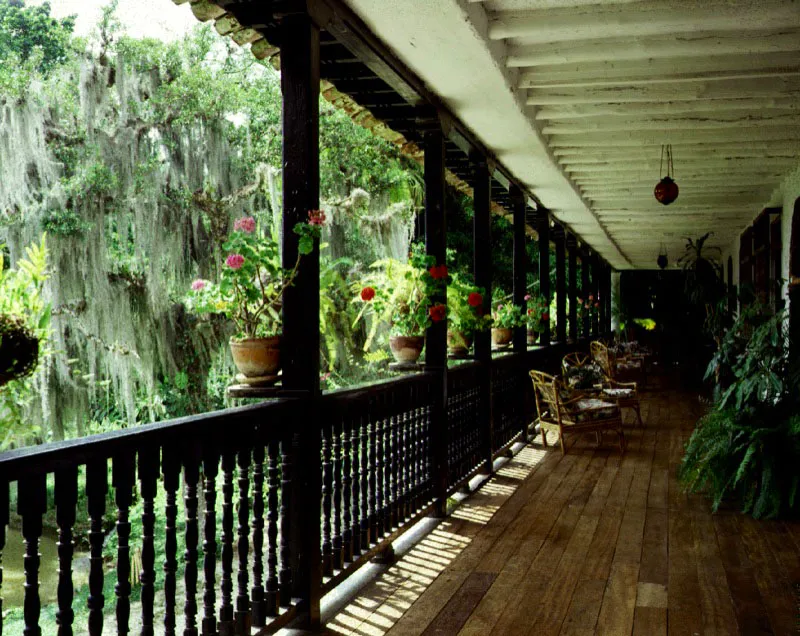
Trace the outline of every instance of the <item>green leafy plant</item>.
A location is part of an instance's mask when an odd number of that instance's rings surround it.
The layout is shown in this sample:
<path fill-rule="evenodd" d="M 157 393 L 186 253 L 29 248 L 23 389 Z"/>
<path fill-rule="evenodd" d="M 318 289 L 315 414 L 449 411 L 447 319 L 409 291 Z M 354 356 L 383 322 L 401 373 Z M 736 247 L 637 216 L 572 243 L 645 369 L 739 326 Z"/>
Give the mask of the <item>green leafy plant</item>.
<path fill-rule="evenodd" d="M 362 302 L 362 307 L 354 323 L 355 325 L 369 315 L 372 321 L 364 348 L 365 352 L 369 349 L 381 324 L 389 324 L 391 335 L 422 336 L 433 321 L 438 322 L 447 319 L 447 306 L 442 303 L 435 303 L 433 299 L 445 291 L 449 276 L 446 265 L 436 263 L 434 257 L 427 255 L 422 244 L 413 244 L 408 263 L 403 263 L 395 259 L 386 259 L 378 261 L 371 266 L 371 272 L 354 286 L 358 295 L 355 302 Z"/>
<path fill-rule="evenodd" d="M 63 236 L 75 236 L 84 234 L 92 229 L 93 224 L 82 219 L 74 210 L 67 209 L 61 210 L 51 210 L 42 220 L 42 229 L 48 233 Z"/>
<path fill-rule="evenodd" d="M 545 324 L 550 321 L 550 302 L 546 297 L 541 294 L 527 294 L 525 297 L 526 306 L 525 313 L 525 321 L 528 331 L 540 332 Z"/>
<path fill-rule="evenodd" d="M 450 282 L 447 288 L 448 312 L 448 328 L 454 333 L 460 334 L 465 337 L 471 337 L 474 333 L 487 330 L 491 327 L 491 315 L 483 313 L 483 303 L 484 289 L 474 285 L 466 274 L 457 274 L 450 275 Z"/>
<path fill-rule="evenodd" d="M 253 217 L 243 217 L 236 220 L 233 231 L 221 248 L 227 254 L 218 284 L 200 279 L 193 281 L 187 300 L 188 308 L 198 314 L 222 314 L 233 321 L 237 328 L 236 338 L 242 339 L 273 336 L 281 334 L 281 318 L 280 313 L 283 292 L 291 285 L 296 275 L 302 256 L 310 254 L 325 220 L 324 214 L 319 211 L 310 211 L 307 223 L 297 224 L 293 230 L 300 236 L 298 258 L 293 268 L 287 271 L 282 268 L 277 239 L 257 231 L 256 222 Z"/>
<path fill-rule="evenodd" d="M 496 328 L 512 328 L 525 325 L 525 317 L 521 308 L 513 303 L 510 296 L 506 295 L 501 289 L 495 289 L 493 295 L 492 326 Z"/>
<path fill-rule="evenodd" d="M 800 472 L 796 469 L 800 461 L 800 377 L 795 364 L 790 364 L 785 312 L 769 315 L 763 312 L 742 312 L 727 333 L 706 373 L 726 383 L 719 388 L 713 409 L 700 420 L 688 443 L 679 474 L 686 489 L 709 493 L 715 510 L 727 499 L 737 502 L 743 511 L 757 518 L 797 514 L 800 510 Z"/>

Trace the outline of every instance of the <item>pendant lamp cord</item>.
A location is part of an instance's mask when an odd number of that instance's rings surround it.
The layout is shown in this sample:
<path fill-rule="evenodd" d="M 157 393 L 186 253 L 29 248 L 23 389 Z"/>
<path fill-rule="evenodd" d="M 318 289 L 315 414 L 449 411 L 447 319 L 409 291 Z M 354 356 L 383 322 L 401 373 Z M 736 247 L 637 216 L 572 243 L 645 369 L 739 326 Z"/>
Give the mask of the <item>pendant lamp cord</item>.
<path fill-rule="evenodd" d="M 667 177 L 674 178 L 674 172 L 673 157 L 672 153 L 671 144 L 664 145 L 662 144 L 661 152 L 660 169 L 659 174 L 662 179 L 663 171 L 664 155 L 666 150 L 667 164 Z"/>

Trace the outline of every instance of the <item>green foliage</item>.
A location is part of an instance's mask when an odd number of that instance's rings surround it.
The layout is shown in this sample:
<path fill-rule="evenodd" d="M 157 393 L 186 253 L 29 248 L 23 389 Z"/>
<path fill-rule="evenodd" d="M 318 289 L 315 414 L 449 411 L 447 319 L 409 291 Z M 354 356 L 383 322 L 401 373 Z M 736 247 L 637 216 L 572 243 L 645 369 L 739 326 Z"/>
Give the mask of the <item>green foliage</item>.
<path fill-rule="evenodd" d="M 723 340 L 717 354 L 709 367 L 708 375 L 726 379 L 726 383 L 719 391 L 713 410 L 700 420 L 687 446 L 679 475 L 685 487 L 693 491 L 704 491 L 711 495 L 715 511 L 727 498 L 735 500 L 744 512 L 758 518 L 797 514 L 800 510 L 800 473 L 796 470 L 800 461 L 800 377 L 789 359 L 789 345 L 786 333 L 786 316 L 783 311 L 771 316 L 758 311 L 741 314 Z"/>
<path fill-rule="evenodd" d="M 448 329 L 453 332 L 469 338 L 476 332 L 488 330 L 491 326 L 491 315 L 483 313 L 483 296 L 485 292 L 482 288 L 475 286 L 470 275 L 461 273 L 451 273 L 447 292 L 448 316 Z"/>
<path fill-rule="evenodd" d="M 0 251 L 0 316 L 14 316 L 21 320 L 27 332 L 38 341 L 39 352 L 36 358 L 41 359 L 50 353 L 46 345 L 50 334 L 51 306 L 43 294 L 44 283 L 48 279 L 46 236 L 43 235 L 39 244 L 33 244 L 26 248 L 26 258 L 18 260 L 16 269 L 4 269 L 4 260 Z M 25 415 L 25 410 L 34 395 L 31 377 L 20 377 L 0 386 L 0 450 L 37 436 L 39 431 L 30 426 Z"/>
<path fill-rule="evenodd" d="M 64 62 L 70 52 L 70 41 L 76 17 L 72 16 L 59 20 L 50 16 L 50 4 L 46 2 L 40 5 L 27 7 L 23 0 L 0 0 L 0 66 L 7 67 L 14 64 L 35 61 L 35 71 L 46 74 L 58 65 Z"/>
<path fill-rule="evenodd" d="M 534 331 L 538 332 L 542 330 L 543 325 L 550 320 L 550 302 L 547 298 L 540 294 L 527 294 L 525 297 L 526 304 L 525 313 L 525 320 L 528 330 Z"/>
<path fill-rule="evenodd" d="M 48 233 L 60 236 L 76 236 L 84 234 L 92 229 L 93 224 L 82 219 L 74 210 L 68 209 L 52 210 L 42 219 L 42 229 Z"/>
<path fill-rule="evenodd" d="M 521 308 L 513 303 L 512 297 L 499 288 L 493 289 L 493 297 L 492 326 L 496 328 L 512 328 L 525 325 L 525 317 Z"/>

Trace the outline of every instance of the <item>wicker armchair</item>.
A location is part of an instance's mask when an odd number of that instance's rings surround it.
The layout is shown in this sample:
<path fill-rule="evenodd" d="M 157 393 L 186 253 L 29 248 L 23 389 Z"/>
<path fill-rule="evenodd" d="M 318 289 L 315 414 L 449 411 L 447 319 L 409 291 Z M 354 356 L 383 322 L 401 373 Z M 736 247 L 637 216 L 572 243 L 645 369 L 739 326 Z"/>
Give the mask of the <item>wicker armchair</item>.
<path fill-rule="evenodd" d="M 604 375 L 602 392 L 604 398 L 615 401 L 620 408 L 630 408 L 635 412 L 638 424 L 644 426 L 641 413 L 637 382 L 622 382 L 615 379 L 616 371 L 619 367 L 619 361 L 612 358 L 605 344 L 596 341 L 590 344 L 591 355 L 594 361 L 599 367 Z"/>
<path fill-rule="evenodd" d="M 529 372 L 533 383 L 538 415 L 537 421 L 540 426 L 544 446 L 547 446 L 546 431 L 554 431 L 558 434 L 562 455 L 566 453 L 564 438 L 565 434 L 579 434 L 595 432 L 599 444 L 601 437 L 601 433 L 609 430 L 617 433 L 621 453 L 625 448 L 625 441 L 620 410 L 617 404 L 585 396 L 579 393 L 574 394 L 565 389 L 559 379 L 545 373 L 533 370 Z"/>

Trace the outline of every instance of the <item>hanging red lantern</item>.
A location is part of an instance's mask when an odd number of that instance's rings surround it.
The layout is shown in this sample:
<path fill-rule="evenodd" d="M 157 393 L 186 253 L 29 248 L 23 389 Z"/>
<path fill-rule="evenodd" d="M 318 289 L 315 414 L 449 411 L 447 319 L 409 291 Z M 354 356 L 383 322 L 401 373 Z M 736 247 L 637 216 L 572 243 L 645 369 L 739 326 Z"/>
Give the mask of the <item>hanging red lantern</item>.
<path fill-rule="evenodd" d="M 665 149 L 666 150 L 667 160 L 667 176 L 661 178 L 655 187 L 654 191 L 654 195 L 657 201 L 664 205 L 669 205 L 677 199 L 679 192 L 678 184 L 672 179 L 673 167 L 673 161 L 671 145 L 662 146 L 660 175 L 663 169 Z"/>

